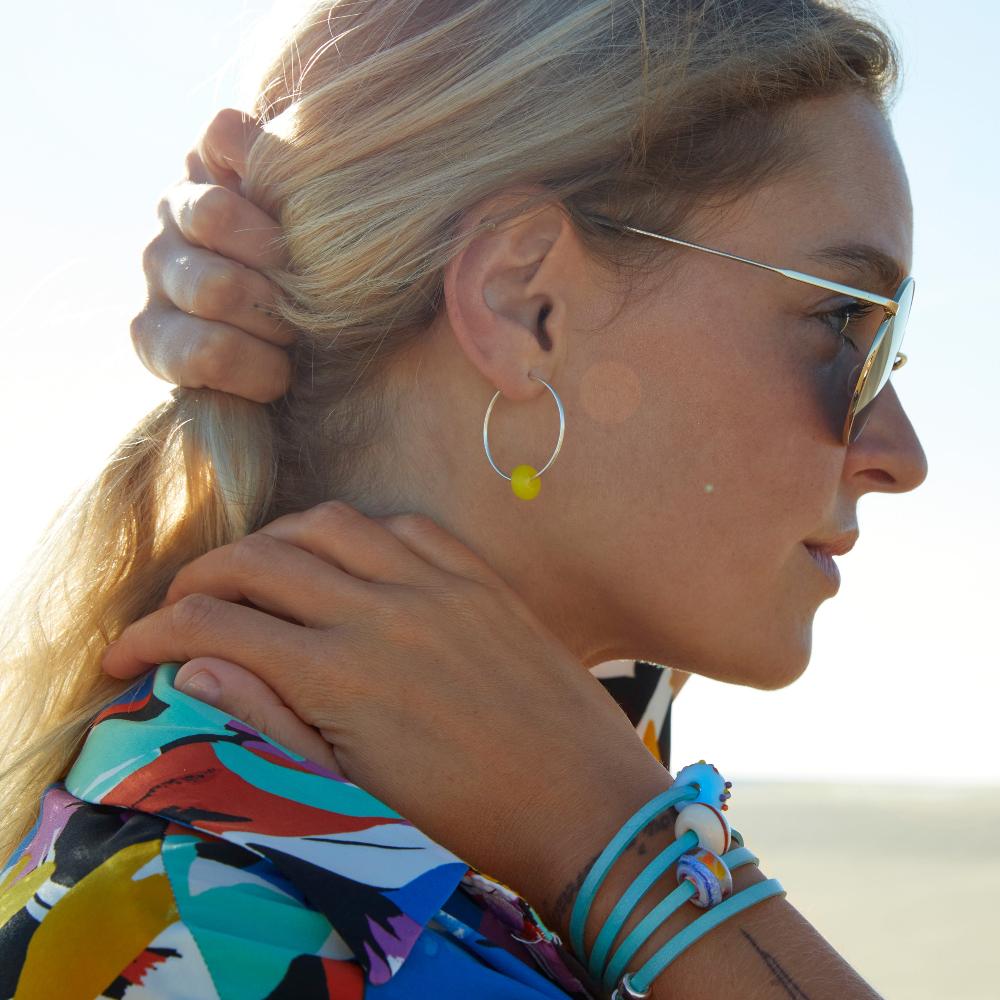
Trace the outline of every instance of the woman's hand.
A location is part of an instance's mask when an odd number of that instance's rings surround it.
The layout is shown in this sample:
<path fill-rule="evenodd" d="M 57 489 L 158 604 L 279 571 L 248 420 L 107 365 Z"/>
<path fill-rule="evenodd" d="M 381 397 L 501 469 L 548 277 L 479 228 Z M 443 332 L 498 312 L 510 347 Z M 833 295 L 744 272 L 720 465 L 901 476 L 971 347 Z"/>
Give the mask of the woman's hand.
<path fill-rule="evenodd" d="M 174 686 L 188 694 L 207 702 L 265 734 L 283 746 L 323 766 L 336 775 L 346 777 L 336 758 L 334 749 L 315 728 L 305 723 L 282 701 L 268 684 L 254 673 L 232 662 L 215 657 L 199 657 L 186 662 L 175 676 Z"/>
<path fill-rule="evenodd" d="M 215 116 L 186 158 L 186 177 L 165 190 L 157 208 L 161 227 L 143 250 L 143 265 L 148 288 L 147 302 L 131 322 L 132 344 L 143 363 L 157 376 L 185 387 L 218 389 L 260 402 L 276 400 L 288 389 L 291 363 L 284 348 L 294 341 L 294 332 L 269 313 L 276 296 L 275 286 L 257 268 L 285 264 L 283 252 L 275 243 L 281 228 L 275 220 L 242 196 L 240 185 L 247 153 L 260 131 L 253 119 L 238 110 L 226 108 Z"/>
<path fill-rule="evenodd" d="M 575 830 L 594 831 L 604 812 L 620 823 L 661 787 L 666 772 L 643 745 L 627 717 L 602 686 L 476 553 L 422 514 L 371 519 L 343 502 L 331 502 L 279 519 L 243 539 L 205 554 L 178 572 L 160 609 L 128 627 L 103 658 L 106 671 L 117 677 L 133 677 L 159 662 L 186 661 L 184 676 L 212 665 L 205 657 L 236 660 L 272 691 L 274 698 L 333 747 L 341 771 L 469 863 L 513 886 L 535 885 L 539 866 L 573 853 Z M 275 711 L 266 694 L 248 714 L 266 728 Z"/>

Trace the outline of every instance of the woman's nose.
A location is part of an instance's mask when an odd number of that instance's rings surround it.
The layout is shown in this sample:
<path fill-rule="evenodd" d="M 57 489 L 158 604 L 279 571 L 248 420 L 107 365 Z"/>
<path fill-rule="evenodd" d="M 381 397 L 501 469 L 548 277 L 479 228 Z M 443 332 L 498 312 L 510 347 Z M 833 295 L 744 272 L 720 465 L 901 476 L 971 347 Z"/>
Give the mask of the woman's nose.
<path fill-rule="evenodd" d="M 870 405 L 873 411 L 861 435 L 849 447 L 846 474 L 865 480 L 867 491 L 902 493 L 917 489 L 929 475 L 927 458 L 918 436 L 902 405 L 890 379 Z"/>

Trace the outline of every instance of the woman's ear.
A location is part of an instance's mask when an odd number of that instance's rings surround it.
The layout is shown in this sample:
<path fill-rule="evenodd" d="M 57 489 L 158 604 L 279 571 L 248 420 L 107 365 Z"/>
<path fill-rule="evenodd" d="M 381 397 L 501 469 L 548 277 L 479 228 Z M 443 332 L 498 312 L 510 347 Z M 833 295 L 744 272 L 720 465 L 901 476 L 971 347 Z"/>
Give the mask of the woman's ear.
<path fill-rule="evenodd" d="M 533 207 L 474 236 L 444 270 L 445 317 L 465 355 L 504 396 L 516 400 L 528 400 L 545 389 L 528 374 L 533 371 L 545 378 L 558 368 L 566 350 L 565 325 L 567 297 L 572 294 L 573 282 L 581 279 L 582 247 L 564 208 L 556 201 Z M 457 232 L 461 240 L 512 205 L 513 194 L 483 202 L 465 214 Z"/>

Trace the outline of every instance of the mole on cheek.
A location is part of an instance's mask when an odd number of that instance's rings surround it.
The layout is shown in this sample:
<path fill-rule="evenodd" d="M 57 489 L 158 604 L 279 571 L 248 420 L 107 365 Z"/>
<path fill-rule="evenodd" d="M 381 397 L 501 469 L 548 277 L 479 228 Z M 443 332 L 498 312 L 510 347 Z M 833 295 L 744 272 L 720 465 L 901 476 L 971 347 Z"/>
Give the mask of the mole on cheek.
<path fill-rule="evenodd" d="M 583 409 L 591 419 L 602 424 L 621 424 L 632 416 L 639 408 L 642 394 L 639 377 L 632 368 L 615 361 L 602 361 L 590 366 L 584 373 L 580 383 L 580 398 Z"/>

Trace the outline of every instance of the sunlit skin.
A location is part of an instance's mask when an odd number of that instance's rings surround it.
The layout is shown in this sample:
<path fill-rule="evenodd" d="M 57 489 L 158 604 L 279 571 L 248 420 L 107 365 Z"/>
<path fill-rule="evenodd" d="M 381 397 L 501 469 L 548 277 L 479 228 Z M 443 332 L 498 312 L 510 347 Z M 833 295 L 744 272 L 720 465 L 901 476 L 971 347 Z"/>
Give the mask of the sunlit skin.
<path fill-rule="evenodd" d="M 654 273 L 646 295 L 621 305 L 612 280 L 586 252 L 565 216 L 553 206 L 479 237 L 446 269 L 446 309 L 394 373 L 401 411 L 382 473 L 401 499 L 392 508 L 427 513 L 484 556 L 587 667 L 608 660 L 642 658 L 729 682 L 771 690 L 794 682 L 810 661 L 813 615 L 834 590 L 802 545 L 804 539 L 827 539 L 859 525 L 858 501 L 867 492 L 905 492 L 927 477 L 926 456 L 890 380 L 859 440 L 846 449 L 833 433 L 813 379 L 843 348 L 834 329 L 814 314 L 846 303 L 847 297 L 709 254 L 683 248 L 670 278 Z M 907 178 L 889 123 L 863 95 L 808 101 L 799 112 L 818 153 L 808 169 L 758 190 L 725 211 L 702 210 L 696 243 L 890 295 L 849 270 L 808 260 L 808 252 L 835 241 L 862 240 L 887 251 L 909 272 L 912 264 L 912 210 Z M 490 421 L 491 452 L 501 469 L 546 463 L 557 438 L 558 416 L 552 396 L 529 372 L 549 381 L 562 398 L 567 420 L 564 444 L 534 500 L 519 500 L 489 465 L 482 446 L 482 422 L 493 392 L 503 389 Z M 470 225 L 494 214 L 503 199 L 486 201 L 465 218 Z M 552 350 L 543 350 L 535 331 L 541 307 Z M 862 322 L 878 324 L 882 310 Z"/>
<path fill-rule="evenodd" d="M 837 326 L 817 316 L 845 304 L 846 297 L 711 254 L 668 248 L 677 265 L 658 270 L 624 302 L 609 272 L 590 257 L 557 204 L 478 236 L 446 269 L 444 309 L 388 373 L 393 419 L 379 454 L 366 455 L 367 513 L 422 511 L 476 551 L 516 590 L 561 643 L 533 624 L 490 575 L 484 591 L 471 574 L 414 572 L 407 553 L 394 552 L 392 579 L 414 578 L 430 592 L 415 599 L 412 584 L 357 598 L 351 580 L 295 547 L 331 552 L 378 580 L 388 533 L 329 504 L 324 522 L 299 513 L 265 527 L 297 551 L 226 546 L 183 568 L 167 596 L 262 594 L 263 604 L 319 624 L 314 634 L 222 601 L 189 603 L 187 614 L 127 629 L 108 673 L 124 677 L 151 663 L 184 660 L 175 685 L 207 665 L 221 678 L 223 710 L 346 775 L 460 856 L 528 895 L 548 925 L 569 941 L 568 913 L 586 874 L 621 822 L 674 781 L 637 742 L 632 724 L 578 667 L 637 657 L 721 680 L 766 689 L 789 685 L 809 664 L 813 616 L 834 588 L 803 545 L 854 530 L 863 493 L 913 490 L 927 477 L 926 457 L 890 381 L 860 439 L 846 449 L 828 411 L 823 375 L 847 356 Z M 852 241 L 872 244 L 911 270 L 912 212 L 906 176 L 888 124 L 863 96 L 813 101 L 798 113 L 815 152 L 808 169 L 759 189 L 724 211 L 704 206 L 694 228 L 700 244 L 888 295 L 895 292 L 857 274 L 818 267 L 810 256 L 821 246 Z M 787 900 L 774 900 L 717 930 L 736 982 L 758 966 L 804 997 L 796 978 L 842 984 L 860 996 L 861 982 Z M 497 387 L 504 393 L 491 422 L 492 453 L 503 468 L 546 462 L 559 429 L 551 394 L 531 373 L 552 382 L 566 409 L 566 442 L 533 501 L 519 500 L 488 463 L 482 445 L 483 414 Z M 664 815 L 648 826 L 591 910 L 598 927 L 653 851 L 673 842 L 673 819 Z M 673 970 L 682 993 L 709 981 L 718 963 L 695 949 Z M 413 521 L 394 538 L 449 563 L 456 553 Z M 691 919 L 680 909 L 633 957 L 638 969 Z M 510 731 L 511 761 L 484 758 L 482 731 Z M 499 195 L 467 212 L 462 225 L 473 227 L 505 205 Z M 734 872 L 734 894 L 766 877 L 750 864 Z M 255 667 L 247 673 L 208 654 L 226 647 Z M 802 959 L 789 973 L 777 958 L 786 952 Z M 365 697 L 389 684 L 402 698 Z"/>

